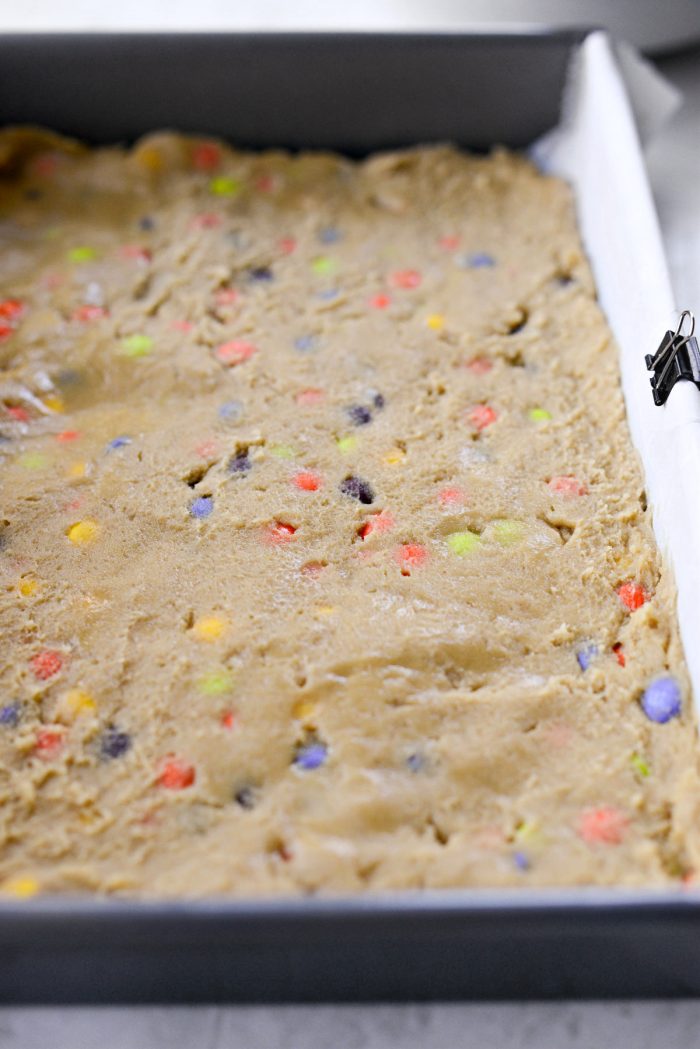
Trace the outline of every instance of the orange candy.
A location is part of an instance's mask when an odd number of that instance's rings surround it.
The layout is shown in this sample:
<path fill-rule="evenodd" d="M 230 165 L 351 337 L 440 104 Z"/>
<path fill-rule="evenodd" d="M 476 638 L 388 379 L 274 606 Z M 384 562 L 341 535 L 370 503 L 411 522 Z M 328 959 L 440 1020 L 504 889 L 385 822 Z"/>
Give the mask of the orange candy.
<path fill-rule="evenodd" d="M 471 426 L 479 432 L 484 430 L 498 419 L 498 414 L 490 405 L 480 404 L 472 408 L 467 415 L 467 419 Z"/>
<path fill-rule="evenodd" d="M 588 495 L 587 487 L 573 475 L 553 476 L 548 483 L 549 488 L 555 493 L 568 497 L 578 497 Z"/>
<path fill-rule="evenodd" d="M 610 806 L 604 806 L 599 808 L 586 810 L 581 815 L 578 826 L 578 832 L 581 838 L 588 843 L 599 843 L 613 845 L 621 843 L 629 823 L 628 818 L 617 809 Z"/>
<path fill-rule="evenodd" d="M 322 484 L 322 481 L 319 475 L 310 471 L 299 471 L 292 479 L 294 485 L 301 490 L 309 492 L 313 492 L 319 490 Z"/>
<path fill-rule="evenodd" d="M 412 568 L 420 567 L 425 564 L 428 557 L 428 553 L 425 547 L 419 544 L 408 543 L 410 544 L 402 544 L 395 552 L 395 556 L 400 566 L 403 575 L 410 575 Z"/>
<path fill-rule="evenodd" d="M 190 786 L 194 783 L 196 777 L 194 767 L 177 758 L 171 757 L 166 760 L 158 777 L 157 781 L 159 785 L 167 789 L 174 790 L 179 790 L 184 789 Z"/>
<path fill-rule="evenodd" d="M 232 340 L 222 344 L 215 350 L 215 356 L 219 362 L 227 366 L 232 367 L 240 364 L 250 359 L 257 351 L 257 347 L 247 341 L 241 340 Z"/>
<path fill-rule="evenodd" d="M 622 602 L 630 612 L 635 611 L 642 607 L 647 600 L 649 596 L 645 589 L 633 581 L 628 581 L 619 587 L 617 592 L 619 597 Z"/>
<path fill-rule="evenodd" d="M 287 523 L 281 522 L 276 522 L 267 526 L 264 537 L 265 541 L 270 545 L 281 545 L 290 542 L 293 538 L 296 531 L 295 527 Z"/>

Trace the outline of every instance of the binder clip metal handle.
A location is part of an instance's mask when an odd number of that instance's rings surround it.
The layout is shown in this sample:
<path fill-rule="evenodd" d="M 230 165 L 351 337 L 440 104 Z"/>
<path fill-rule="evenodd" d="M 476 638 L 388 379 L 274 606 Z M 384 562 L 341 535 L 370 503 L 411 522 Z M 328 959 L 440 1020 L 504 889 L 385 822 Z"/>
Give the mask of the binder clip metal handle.
<path fill-rule="evenodd" d="M 680 380 L 692 381 L 700 390 L 700 350 L 697 339 L 694 335 L 695 327 L 695 318 L 691 310 L 683 310 L 676 332 L 667 331 L 655 354 L 645 356 L 647 370 L 655 372 L 650 380 L 654 402 L 657 406 L 664 405 L 676 383 Z M 682 333 L 687 318 L 691 329 L 686 335 Z"/>

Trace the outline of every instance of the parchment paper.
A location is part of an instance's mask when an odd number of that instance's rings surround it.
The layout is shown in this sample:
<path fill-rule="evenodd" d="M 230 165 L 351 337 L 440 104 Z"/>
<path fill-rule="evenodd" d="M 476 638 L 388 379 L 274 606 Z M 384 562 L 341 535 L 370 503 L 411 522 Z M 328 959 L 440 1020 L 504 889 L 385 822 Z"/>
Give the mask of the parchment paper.
<path fill-rule="evenodd" d="M 680 629 L 693 687 L 696 709 L 700 713 L 700 560 L 694 544 L 700 537 L 700 392 L 690 383 L 678 383 L 664 407 L 654 406 L 643 356 L 655 351 L 666 329 L 676 330 L 680 310 L 693 304 L 675 304 L 640 143 L 640 129 L 649 135 L 677 104 L 674 91 L 628 48 L 616 52 L 607 34 L 596 31 L 585 40 L 573 62 L 559 127 L 532 146 L 533 159 L 544 169 L 566 178 L 575 188 L 582 236 L 595 276 L 600 301 L 620 348 L 622 383 L 632 437 L 643 463 L 654 528 L 663 556 L 669 560 L 676 577 Z"/>

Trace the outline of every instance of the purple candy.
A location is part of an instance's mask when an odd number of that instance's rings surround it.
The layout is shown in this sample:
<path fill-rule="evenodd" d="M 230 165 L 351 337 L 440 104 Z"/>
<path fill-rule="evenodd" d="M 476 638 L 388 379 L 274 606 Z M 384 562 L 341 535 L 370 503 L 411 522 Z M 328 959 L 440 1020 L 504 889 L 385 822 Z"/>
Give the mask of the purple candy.
<path fill-rule="evenodd" d="M 326 227 L 321 229 L 318 236 L 320 241 L 325 244 L 331 244 L 337 242 L 341 236 L 340 232 L 334 227 Z"/>
<path fill-rule="evenodd" d="M 680 715 L 682 705 L 680 688 L 676 680 L 671 677 L 663 677 L 652 682 L 643 694 L 641 700 L 642 707 L 647 717 L 654 722 L 663 724 Z"/>
<path fill-rule="evenodd" d="M 521 851 L 516 851 L 513 856 L 514 861 L 517 868 L 522 871 L 527 871 L 530 867 L 530 862 L 526 854 Z"/>
<path fill-rule="evenodd" d="M 492 256 L 485 253 L 477 253 L 468 257 L 468 265 L 472 268 L 478 268 L 491 267 L 495 266 L 495 261 Z"/>
<path fill-rule="evenodd" d="M 115 438 L 107 444 L 107 452 L 124 447 L 132 443 L 130 437 L 123 435 Z"/>
<path fill-rule="evenodd" d="M 316 347 L 316 340 L 313 335 L 308 334 L 296 338 L 294 342 L 295 349 L 300 352 L 312 352 Z"/>
<path fill-rule="evenodd" d="M 228 422 L 237 422 L 241 418 L 243 411 L 243 405 L 241 401 L 233 400 L 224 403 L 219 409 L 218 413 L 220 418 Z"/>
<path fill-rule="evenodd" d="M 16 726 L 19 720 L 20 712 L 20 705 L 18 702 L 14 702 L 0 707 L 0 725 L 8 726 L 12 727 Z"/>
<path fill-rule="evenodd" d="M 598 655 L 598 647 L 592 643 L 585 646 L 577 652 L 576 657 L 582 671 L 586 671 L 595 657 Z"/>
<path fill-rule="evenodd" d="M 195 499 L 190 505 L 189 510 L 191 515 L 196 518 L 202 519 L 210 516 L 214 508 L 214 499 L 210 496 L 203 496 Z"/>
<path fill-rule="evenodd" d="M 308 770 L 315 770 L 325 763 L 327 755 L 327 747 L 322 742 L 317 741 L 301 746 L 297 751 L 294 760 L 294 764 L 301 769 Z"/>

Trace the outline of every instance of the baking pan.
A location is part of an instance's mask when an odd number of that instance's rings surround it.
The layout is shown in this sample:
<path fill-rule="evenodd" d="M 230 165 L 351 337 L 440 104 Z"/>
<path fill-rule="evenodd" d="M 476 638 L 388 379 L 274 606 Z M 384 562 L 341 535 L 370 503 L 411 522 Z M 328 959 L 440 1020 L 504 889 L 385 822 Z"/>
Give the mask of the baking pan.
<path fill-rule="evenodd" d="M 391 1000 L 676 996 L 700 994 L 700 902 L 695 892 L 580 891 L 458 891 L 378 894 L 364 897 L 144 902 L 69 898 L 0 902 L 1 1002 L 139 1002 Z M 542 31 L 516 34 L 344 34 L 10 35 L 0 38 L 0 123 L 37 123 L 96 143 L 130 139 L 161 127 L 221 135 L 244 147 L 338 148 L 350 154 L 420 142 L 447 140 L 481 150 L 496 142 L 523 148 L 557 122 L 571 54 L 585 36 L 583 31 Z"/>

